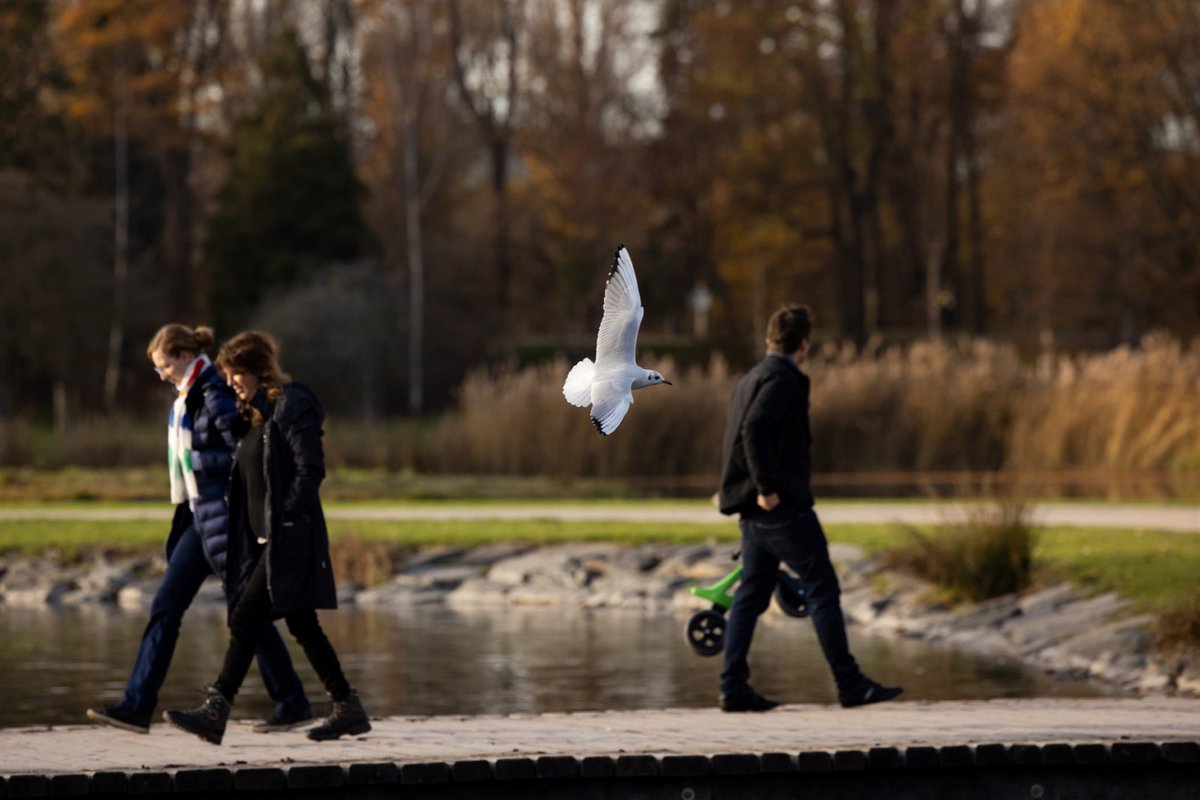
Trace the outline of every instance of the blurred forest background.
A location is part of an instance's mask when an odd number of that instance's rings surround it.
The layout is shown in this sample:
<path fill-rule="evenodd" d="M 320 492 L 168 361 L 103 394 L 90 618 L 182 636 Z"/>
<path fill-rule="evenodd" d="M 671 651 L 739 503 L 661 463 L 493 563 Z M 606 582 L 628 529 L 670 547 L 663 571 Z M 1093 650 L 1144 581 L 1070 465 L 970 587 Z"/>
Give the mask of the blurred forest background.
<path fill-rule="evenodd" d="M 282 340 L 284 368 L 315 387 L 331 413 L 329 445 L 333 464 L 402 470 L 583 475 L 706 475 L 716 471 L 720 429 L 732 380 L 760 354 L 765 319 L 783 301 L 808 302 L 817 312 L 814 409 L 818 470 L 1200 470 L 1200 3 L 1195 0 L 0 0 L 0 465 L 45 467 L 158 463 L 167 396 L 143 353 L 151 334 L 167 321 L 214 325 L 219 341 L 248 326 L 265 327 Z M 677 385 L 644 393 L 620 430 L 606 441 L 558 393 L 570 362 L 592 353 L 607 270 L 618 243 L 631 249 L 645 306 L 641 362 L 663 370 Z"/>

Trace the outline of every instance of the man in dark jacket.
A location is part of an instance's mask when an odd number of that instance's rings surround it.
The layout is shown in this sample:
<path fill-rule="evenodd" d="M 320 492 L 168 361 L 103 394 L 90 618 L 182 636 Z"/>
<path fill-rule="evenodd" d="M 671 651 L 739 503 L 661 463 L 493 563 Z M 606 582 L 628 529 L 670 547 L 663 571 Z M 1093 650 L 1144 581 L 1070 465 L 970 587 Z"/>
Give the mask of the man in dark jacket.
<path fill-rule="evenodd" d="M 740 514 L 743 570 L 726 625 L 720 705 L 725 712 L 766 711 L 779 705 L 749 687 L 748 655 L 757 619 L 770 603 L 781 560 L 800 576 L 817 636 L 836 683 L 839 701 L 845 708 L 889 700 L 901 694 L 901 688 L 881 686 L 863 675 L 849 649 L 840 602 L 840 586 L 829 556 L 827 541 L 812 506 L 808 377 L 798 367 L 807 354 L 812 323 L 809 308 L 795 305 L 778 310 L 767 323 L 767 356 L 741 379 L 733 395 L 723 443 L 723 469 L 718 500 L 723 514 Z"/>

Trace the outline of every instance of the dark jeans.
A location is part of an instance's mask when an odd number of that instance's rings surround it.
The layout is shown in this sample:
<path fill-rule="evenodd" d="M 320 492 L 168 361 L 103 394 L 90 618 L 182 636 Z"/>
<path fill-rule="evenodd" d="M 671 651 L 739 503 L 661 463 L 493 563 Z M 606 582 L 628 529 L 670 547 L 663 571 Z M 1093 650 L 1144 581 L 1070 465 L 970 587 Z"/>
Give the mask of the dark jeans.
<path fill-rule="evenodd" d="M 157 704 L 159 691 L 165 679 L 177 642 L 183 616 L 212 570 L 205 556 L 199 535 L 193 523 L 181 536 L 170 557 L 164 577 L 153 598 L 150 614 L 121 706 L 137 717 L 148 720 Z M 292 665 L 290 656 L 279 634 L 273 625 L 262 630 L 256 640 L 255 651 L 265 687 L 281 712 L 308 708 L 302 684 Z"/>
<path fill-rule="evenodd" d="M 743 518 L 741 522 L 743 572 L 728 615 L 724 647 L 725 664 L 721 677 L 721 692 L 733 695 L 747 689 L 750 673 L 747 659 L 758 617 L 768 608 L 777 580 L 780 562 L 787 564 L 799 577 L 806 592 L 810 616 L 825 658 L 840 690 L 851 686 L 862 677 L 857 664 L 849 650 L 840 603 L 840 585 L 828 553 L 828 544 L 815 512 L 781 506 L 772 512 Z"/>
<path fill-rule="evenodd" d="M 272 628 L 272 601 L 269 594 L 267 578 L 267 549 L 259 554 L 256 566 L 241 595 L 230 618 L 231 637 L 220 676 L 213 686 L 232 702 L 248 671 L 253 655 L 253 645 L 260 632 L 267 628 Z M 311 665 L 333 700 L 338 701 L 344 700 L 350 695 L 351 689 L 343 673 L 336 653 L 320 626 L 316 611 L 312 609 L 302 609 L 287 613 L 284 618 L 289 630 L 303 649 Z"/>

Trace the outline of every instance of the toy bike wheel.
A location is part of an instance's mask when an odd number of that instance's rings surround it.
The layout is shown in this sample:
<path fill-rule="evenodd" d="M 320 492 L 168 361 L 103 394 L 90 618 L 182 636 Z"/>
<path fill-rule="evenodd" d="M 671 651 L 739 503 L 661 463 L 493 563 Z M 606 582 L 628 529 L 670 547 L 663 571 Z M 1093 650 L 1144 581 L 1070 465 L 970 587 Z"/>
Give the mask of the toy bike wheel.
<path fill-rule="evenodd" d="M 723 615 L 713 610 L 703 610 L 694 614 L 689 620 L 686 627 L 686 638 L 687 642 L 694 652 L 702 656 L 713 656 L 722 653 L 725 629 L 725 619 Z"/>
<path fill-rule="evenodd" d="M 781 578 L 776 587 L 774 594 L 775 601 L 784 613 L 795 618 L 803 618 L 809 616 L 809 611 L 805 594 L 802 588 L 785 579 Z"/>

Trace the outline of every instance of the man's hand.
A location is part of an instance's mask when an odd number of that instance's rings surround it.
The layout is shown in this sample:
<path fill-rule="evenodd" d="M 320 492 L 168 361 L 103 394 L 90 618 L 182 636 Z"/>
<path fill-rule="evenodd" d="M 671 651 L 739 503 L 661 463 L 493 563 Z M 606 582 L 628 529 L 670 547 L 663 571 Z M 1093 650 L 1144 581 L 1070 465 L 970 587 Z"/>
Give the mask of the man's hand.
<path fill-rule="evenodd" d="M 780 504 L 780 499 L 777 493 L 773 493 L 765 496 L 761 494 L 757 495 L 757 505 L 764 510 L 768 512 L 772 511 Z"/>

